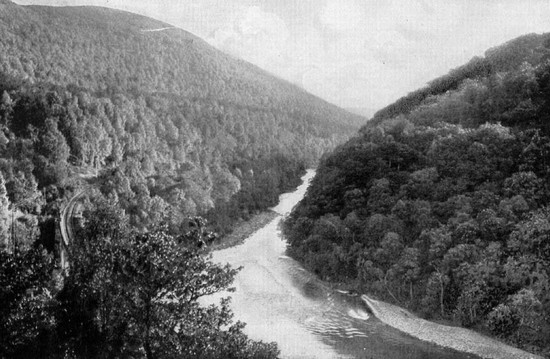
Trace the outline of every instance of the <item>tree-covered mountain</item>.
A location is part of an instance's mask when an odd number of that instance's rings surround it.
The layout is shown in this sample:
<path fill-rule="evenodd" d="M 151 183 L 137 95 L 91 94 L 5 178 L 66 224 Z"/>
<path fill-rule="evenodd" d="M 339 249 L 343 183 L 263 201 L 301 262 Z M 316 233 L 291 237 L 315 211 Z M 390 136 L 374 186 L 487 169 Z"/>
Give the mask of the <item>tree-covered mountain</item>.
<path fill-rule="evenodd" d="M 74 174 L 82 168 L 99 170 L 98 186 L 104 196 L 115 197 L 128 213 L 134 225 L 144 228 L 162 214 L 167 214 L 173 228 L 177 228 L 187 215 L 208 214 L 220 230 L 226 230 L 236 221 L 273 204 L 282 191 L 295 184 L 304 168 L 313 165 L 323 153 L 353 133 L 363 119 L 340 109 L 248 63 L 231 57 L 215 49 L 196 36 L 158 21 L 129 13 L 105 8 L 21 6 L 4 0 L 0 5 L 0 168 L 7 192 L 6 206 L 17 212 L 18 226 L 22 228 L 19 237 L 28 237 L 35 229 L 39 216 L 55 212 L 59 202 L 78 187 Z"/>
<path fill-rule="evenodd" d="M 484 57 L 477 58 L 380 111 L 360 130 L 359 134 L 324 158 L 304 199 L 285 222 L 285 231 L 289 239 L 289 253 L 324 279 L 345 283 L 412 309 L 429 318 L 442 319 L 490 333 L 525 349 L 550 356 L 550 34 L 534 35 L 521 37 L 488 51 Z"/>
<path fill-rule="evenodd" d="M 180 29 L 137 15 L 103 8 L 19 6 L 7 0 L 0 0 L 0 302 L 0 358 L 104 358 L 109 357 L 180 358 L 277 358 L 277 345 L 249 340 L 243 331 L 244 323 L 234 322 L 226 299 L 217 306 L 201 306 L 199 298 L 229 289 L 237 270 L 211 263 L 201 245 L 216 237 L 198 215 L 207 216 L 216 231 L 228 231 L 237 222 L 276 203 L 280 193 L 297 184 L 306 167 L 314 165 L 323 153 L 350 136 L 364 119 L 340 109 L 248 63 L 221 53 L 200 39 Z M 54 239 L 60 212 L 69 198 L 80 198 L 83 216 L 68 250 L 70 268 L 61 278 Z"/>
<path fill-rule="evenodd" d="M 431 81 L 423 88 L 412 92 L 375 113 L 372 122 L 378 123 L 385 119 L 408 114 L 418 106 L 426 101 L 432 96 L 441 95 L 448 91 L 454 91 L 467 79 L 483 78 L 491 74 L 499 72 L 506 72 L 514 69 L 524 62 L 534 65 L 540 64 L 550 58 L 550 56 L 546 50 L 550 44 L 547 37 L 534 34 L 528 34 L 512 40 L 502 45 L 486 50 L 484 57 L 474 57 L 466 64 L 450 71 L 447 75 L 442 76 Z"/>

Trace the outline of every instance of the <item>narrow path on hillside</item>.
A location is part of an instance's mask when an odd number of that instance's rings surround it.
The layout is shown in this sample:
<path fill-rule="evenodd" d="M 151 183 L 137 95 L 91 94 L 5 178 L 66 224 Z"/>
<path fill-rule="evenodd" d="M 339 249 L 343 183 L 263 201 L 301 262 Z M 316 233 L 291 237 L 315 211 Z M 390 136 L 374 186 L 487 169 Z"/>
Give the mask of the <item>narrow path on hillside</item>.
<path fill-rule="evenodd" d="M 139 31 L 144 32 L 157 32 L 172 29 L 177 29 L 177 27 L 163 27 L 165 28 L 151 29 L 142 29 Z"/>

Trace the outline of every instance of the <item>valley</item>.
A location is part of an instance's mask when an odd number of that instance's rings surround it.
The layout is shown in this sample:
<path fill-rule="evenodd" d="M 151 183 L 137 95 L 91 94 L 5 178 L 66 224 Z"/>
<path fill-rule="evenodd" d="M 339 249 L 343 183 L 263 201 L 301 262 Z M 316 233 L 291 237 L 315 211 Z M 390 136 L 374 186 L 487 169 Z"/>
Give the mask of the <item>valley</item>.
<path fill-rule="evenodd" d="M 550 33 L 528 33 L 491 48 L 380 108 L 376 106 L 442 66 L 414 63 L 416 57 L 449 64 L 459 47 L 472 51 L 458 30 L 452 40 L 428 27 L 412 33 L 401 26 L 418 26 L 407 17 L 394 17 L 396 3 L 362 12 L 366 5 L 349 0 L 294 4 L 295 18 L 282 11 L 287 2 L 252 5 L 185 3 L 172 8 L 183 19 L 198 16 L 191 24 L 204 35 L 204 39 L 171 23 L 108 7 L 26 5 L 0 0 L 0 315 L 0 358 L 351 358 L 550 358 L 550 63 Z M 442 6 L 403 9 L 409 18 L 440 21 Z M 395 28 L 375 16 L 369 23 L 384 26 L 365 38 L 368 18 L 377 11 L 390 16 Z M 466 14 L 478 8 L 455 5 Z M 488 6 L 483 14 L 493 16 Z"/>

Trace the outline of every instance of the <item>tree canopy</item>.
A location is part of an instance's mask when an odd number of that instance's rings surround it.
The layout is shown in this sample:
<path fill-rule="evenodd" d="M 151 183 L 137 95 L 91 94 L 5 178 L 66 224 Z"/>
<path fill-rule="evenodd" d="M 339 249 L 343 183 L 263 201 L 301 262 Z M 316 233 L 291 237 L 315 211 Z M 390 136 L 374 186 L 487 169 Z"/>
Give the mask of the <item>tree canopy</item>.
<path fill-rule="evenodd" d="M 233 322 L 228 299 L 222 299 L 219 305 L 201 305 L 199 299 L 230 288 L 233 279 L 238 270 L 212 263 L 204 251 L 199 249 L 197 242 L 210 233 L 190 230 L 178 236 L 170 234 L 166 225 L 160 225 L 148 232 L 137 232 L 131 228 L 126 213 L 112 202 L 102 202 L 87 216 L 87 223 L 80 231 L 77 242 L 71 245 L 69 274 L 63 279 L 62 287 L 52 282 L 52 258 L 39 248 L 13 253 L 1 252 L 0 280 L 2 285 L 0 296 L 5 304 L 0 311 L 2 340 L 0 351 L 1 357 L 40 357 L 103 358 L 126 357 L 167 358 L 276 358 L 279 353 L 275 344 L 252 341 L 243 333 L 244 323 Z"/>
<path fill-rule="evenodd" d="M 550 351 L 550 267 L 548 263 L 550 179 L 548 160 L 550 140 L 549 101 L 550 53 L 547 34 L 522 37 L 487 52 L 485 59 L 476 59 L 381 111 L 356 136 L 323 159 L 304 199 L 286 220 L 285 231 L 289 241 L 289 253 L 322 278 L 348 284 L 414 310 L 429 318 L 443 319 L 491 333 L 521 347 L 548 355 Z"/>

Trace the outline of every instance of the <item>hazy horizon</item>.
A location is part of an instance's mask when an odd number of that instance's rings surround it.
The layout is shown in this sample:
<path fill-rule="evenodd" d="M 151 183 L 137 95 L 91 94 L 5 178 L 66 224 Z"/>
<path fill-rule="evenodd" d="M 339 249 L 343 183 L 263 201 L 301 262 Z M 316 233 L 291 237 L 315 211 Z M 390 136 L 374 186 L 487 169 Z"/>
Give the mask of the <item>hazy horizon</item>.
<path fill-rule="evenodd" d="M 150 1 L 142 0 L 15 0 L 20 5 L 89 5 L 110 7 L 140 14 L 174 25 L 201 37 L 220 50 L 248 61 L 282 78 L 298 85 L 310 92 L 339 106 L 349 108 L 379 109 L 429 81 L 466 62 L 474 56 L 482 55 L 487 49 L 527 33 L 549 32 L 550 2 L 545 0 L 513 1 L 502 0 L 486 1 L 472 1 L 446 0 L 440 1 L 414 0 L 410 1 L 310 0 L 295 1 L 283 0 L 236 0 L 232 1 L 210 0 L 190 0 L 183 3 L 177 0 Z"/>

